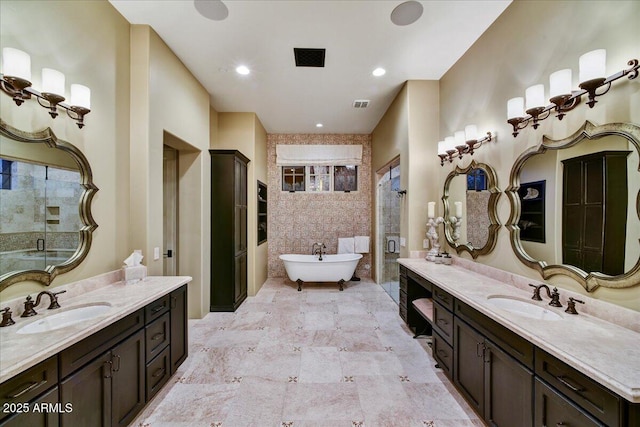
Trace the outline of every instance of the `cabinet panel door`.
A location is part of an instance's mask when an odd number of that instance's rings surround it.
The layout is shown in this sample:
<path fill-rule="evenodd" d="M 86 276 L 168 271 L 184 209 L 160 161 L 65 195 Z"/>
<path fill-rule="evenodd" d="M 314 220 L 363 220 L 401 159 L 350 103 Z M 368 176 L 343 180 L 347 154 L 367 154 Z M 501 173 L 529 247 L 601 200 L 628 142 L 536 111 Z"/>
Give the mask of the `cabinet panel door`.
<path fill-rule="evenodd" d="M 520 364 L 514 359 L 489 341 L 485 339 L 485 418 L 490 425 L 504 427 L 531 427 L 533 418 L 533 373 Z"/>
<path fill-rule="evenodd" d="M 69 402 L 73 403 L 73 412 L 63 413 L 60 418 L 63 427 L 78 427 L 111 426 L 111 352 L 106 352 L 64 380 L 60 387 L 60 400 L 63 404 Z"/>
<path fill-rule="evenodd" d="M 140 331 L 112 349 L 112 419 L 111 426 L 127 426 L 136 414 L 141 410 L 145 403 L 145 383 L 144 379 L 145 369 L 145 336 L 144 331 Z"/>
<path fill-rule="evenodd" d="M 59 406 L 52 412 L 40 410 L 36 410 L 36 408 L 42 408 L 42 405 L 52 405 L 59 404 L 58 391 L 58 387 L 55 387 L 43 395 L 29 403 L 29 409 L 27 412 L 18 414 L 8 418 L 2 422 L 0 422 L 0 426 L 5 427 L 55 427 L 59 426 L 59 412 L 65 410 L 64 405 Z"/>
<path fill-rule="evenodd" d="M 171 293 L 171 342 L 170 346 L 171 358 L 171 374 L 175 373 L 177 369 L 188 356 L 188 334 L 187 311 L 187 285 L 183 285 L 182 287 L 176 290 Z"/>
<path fill-rule="evenodd" d="M 477 332 L 465 323 L 456 318 L 454 319 L 454 366 L 453 370 L 454 378 L 454 382 L 468 402 L 483 418 L 484 416 L 484 368 L 483 355 L 484 337 Z"/>

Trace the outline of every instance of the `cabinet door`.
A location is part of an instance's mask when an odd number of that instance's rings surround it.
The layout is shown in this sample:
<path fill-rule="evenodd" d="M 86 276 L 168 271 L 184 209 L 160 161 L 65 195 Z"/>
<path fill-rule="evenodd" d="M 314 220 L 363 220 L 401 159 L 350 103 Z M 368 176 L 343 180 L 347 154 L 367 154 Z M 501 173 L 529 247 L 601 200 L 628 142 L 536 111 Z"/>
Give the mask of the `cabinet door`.
<path fill-rule="evenodd" d="M 60 400 L 63 404 L 70 402 L 74 405 L 71 412 L 61 414 L 60 418 L 62 426 L 69 427 L 76 427 L 111 426 L 111 351 L 103 354 L 64 380 L 60 387 Z"/>
<path fill-rule="evenodd" d="M 183 285 L 182 287 L 176 290 L 171 293 L 171 310 L 170 314 L 171 318 L 171 341 L 170 345 L 171 363 L 171 374 L 175 373 L 177 369 L 188 356 L 188 334 L 187 311 L 187 285 Z"/>
<path fill-rule="evenodd" d="M 28 410 L 24 413 L 20 413 L 6 419 L 2 422 L 0 422 L 0 426 L 5 427 L 57 427 L 59 424 L 59 412 L 64 411 L 66 407 L 59 405 L 58 390 L 57 386 L 40 397 L 29 402 Z M 54 408 L 50 411 L 41 408 L 49 408 L 52 407 Z"/>
<path fill-rule="evenodd" d="M 519 363 L 488 340 L 485 340 L 485 353 L 484 357 L 485 363 L 485 418 L 489 425 L 504 427 L 531 427 L 533 416 L 532 410 L 533 394 L 533 373 Z"/>
<path fill-rule="evenodd" d="M 456 317 L 454 321 L 454 366 L 453 370 L 454 378 L 454 382 L 463 395 L 471 406 L 484 418 L 484 364 L 483 359 L 484 341 L 484 337 L 462 321 Z"/>
<path fill-rule="evenodd" d="M 145 403 L 145 363 L 144 359 L 145 351 L 145 336 L 144 331 L 140 330 L 122 343 L 112 349 L 112 417 L 111 426 L 127 426 L 137 413 L 141 410 Z"/>
<path fill-rule="evenodd" d="M 535 379 L 535 413 L 534 426 L 567 426 L 592 427 L 596 426 L 601 427 L 605 425 L 596 421 L 580 408 L 576 406 L 550 387 L 538 379 Z"/>
<path fill-rule="evenodd" d="M 247 256 L 246 252 L 235 258 L 235 266 L 234 289 L 234 308 L 245 298 L 247 290 Z"/>

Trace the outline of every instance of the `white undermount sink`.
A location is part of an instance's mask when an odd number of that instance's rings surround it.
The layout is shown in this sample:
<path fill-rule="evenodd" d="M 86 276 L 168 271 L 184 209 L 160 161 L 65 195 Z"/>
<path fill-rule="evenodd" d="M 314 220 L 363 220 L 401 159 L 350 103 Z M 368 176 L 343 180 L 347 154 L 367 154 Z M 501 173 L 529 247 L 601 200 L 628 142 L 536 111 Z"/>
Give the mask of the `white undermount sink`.
<path fill-rule="evenodd" d="M 493 307 L 507 311 L 514 314 L 533 319 L 544 320 L 550 320 L 554 321 L 564 319 L 561 315 L 547 308 L 526 300 L 519 299 L 514 297 L 497 295 L 492 295 L 487 297 L 487 303 Z"/>
<path fill-rule="evenodd" d="M 42 316 L 40 319 L 25 325 L 15 332 L 19 334 L 34 334 L 46 332 L 64 328 L 73 325 L 99 317 L 107 313 L 111 308 L 111 304 L 107 303 L 96 303 L 67 309 L 51 314 L 42 313 L 37 316 Z"/>

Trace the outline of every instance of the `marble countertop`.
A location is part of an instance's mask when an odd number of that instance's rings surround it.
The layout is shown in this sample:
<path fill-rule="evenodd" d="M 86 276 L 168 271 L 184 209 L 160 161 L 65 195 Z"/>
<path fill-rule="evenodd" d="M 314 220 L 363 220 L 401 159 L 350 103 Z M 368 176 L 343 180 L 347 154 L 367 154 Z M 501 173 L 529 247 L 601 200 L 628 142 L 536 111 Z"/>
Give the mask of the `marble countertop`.
<path fill-rule="evenodd" d="M 37 309 L 38 315 L 23 319 L 14 311 L 15 325 L 0 328 L 0 384 L 8 379 L 69 347 L 103 328 L 121 319 L 192 280 L 190 276 L 168 276 L 166 277 L 147 277 L 142 281 L 132 284 L 126 284 L 122 281 L 113 282 L 94 288 L 87 292 L 69 290 L 67 294 L 59 295 L 60 310 L 45 310 L 50 300 L 45 297 Z M 102 302 L 110 304 L 110 309 L 104 314 L 94 319 L 48 332 L 32 334 L 18 334 L 17 330 L 23 326 L 43 319 L 50 315 L 74 308 Z M 77 287 L 83 287 L 80 282 Z"/>
<path fill-rule="evenodd" d="M 531 300 L 532 293 L 485 275 L 479 274 L 456 265 L 443 265 L 412 258 L 397 260 L 403 265 L 422 276 L 465 303 L 533 343 L 533 344 L 566 363 L 631 402 L 640 403 L 640 333 L 588 314 L 571 315 L 564 312 L 567 300 L 560 289 L 562 308 L 549 307 L 546 295 L 541 302 Z M 536 320 L 501 309 L 495 308 L 486 302 L 489 295 L 498 295 L 522 299 L 544 307 L 562 316 L 562 320 Z M 591 297 L 580 297 L 586 304 L 590 304 Z M 576 308 L 578 312 L 585 306 L 578 303 Z"/>

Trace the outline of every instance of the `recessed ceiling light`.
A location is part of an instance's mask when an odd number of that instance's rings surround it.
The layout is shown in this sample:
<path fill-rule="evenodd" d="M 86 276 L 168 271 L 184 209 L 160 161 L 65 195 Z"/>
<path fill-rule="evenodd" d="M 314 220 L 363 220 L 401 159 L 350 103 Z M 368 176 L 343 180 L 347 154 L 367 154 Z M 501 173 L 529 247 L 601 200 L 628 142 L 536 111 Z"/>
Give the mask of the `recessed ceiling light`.
<path fill-rule="evenodd" d="M 208 19 L 219 21 L 223 20 L 227 18 L 229 13 L 227 6 L 220 0 L 194 0 L 194 5 L 197 11 L 203 16 Z"/>
<path fill-rule="evenodd" d="M 323 126 L 323 124 L 321 123 L 317 123 L 316 126 L 318 128 L 322 128 Z"/>
<path fill-rule="evenodd" d="M 241 65 L 237 67 L 236 70 L 237 73 L 242 75 L 246 75 L 250 74 L 250 70 L 247 66 Z"/>
<path fill-rule="evenodd" d="M 417 1 L 411 0 L 412 1 L 407 1 L 400 4 L 394 8 L 391 14 L 391 20 L 395 25 L 404 26 L 411 24 L 417 21 L 421 16 L 423 12 L 423 8 L 422 4 Z"/>
<path fill-rule="evenodd" d="M 372 72 L 373 76 L 379 77 L 384 75 L 386 72 L 386 70 L 382 68 L 378 67 L 380 68 L 377 68 Z"/>

